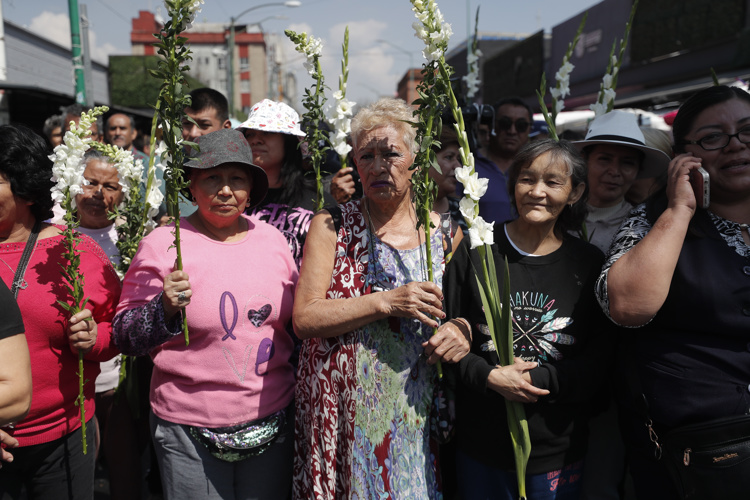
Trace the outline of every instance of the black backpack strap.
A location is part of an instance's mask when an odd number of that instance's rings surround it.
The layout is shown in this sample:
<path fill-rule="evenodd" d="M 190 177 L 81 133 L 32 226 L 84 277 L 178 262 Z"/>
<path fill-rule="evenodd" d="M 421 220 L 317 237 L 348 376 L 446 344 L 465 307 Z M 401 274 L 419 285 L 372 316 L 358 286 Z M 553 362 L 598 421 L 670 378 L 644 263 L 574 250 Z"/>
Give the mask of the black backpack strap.
<path fill-rule="evenodd" d="M 339 205 L 330 205 L 322 208 L 329 212 L 333 220 L 336 234 L 338 234 L 342 224 L 342 211 Z"/>

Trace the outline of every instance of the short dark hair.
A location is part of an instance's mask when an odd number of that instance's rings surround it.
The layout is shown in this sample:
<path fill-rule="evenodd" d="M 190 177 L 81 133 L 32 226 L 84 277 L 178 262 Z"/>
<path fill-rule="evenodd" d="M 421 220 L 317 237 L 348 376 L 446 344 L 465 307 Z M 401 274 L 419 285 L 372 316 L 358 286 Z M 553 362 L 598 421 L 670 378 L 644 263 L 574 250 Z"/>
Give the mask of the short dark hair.
<path fill-rule="evenodd" d="M 501 99 L 494 104 L 495 116 L 502 105 L 509 105 L 521 107 L 525 108 L 528 112 L 529 118 L 530 123 L 533 123 L 533 112 L 531 107 L 524 101 L 518 97 L 509 97 Z"/>
<path fill-rule="evenodd" d="M 43 132 L 46 137 L 51 140 L 51 135 L 53 130 L 58 127 L 62 128 L 63 116 L 59 114 L 50 116 L 46 119 L 43 125 Z"/>
<path fill-rule="evenodd" d="M 580 230 L 587 213 L 586 201 L 588 196 L 587 171 L 586 163 L 571 142 L 564 140 L 556 141 L 552 139 L 542 139 L 544 140 L 533 141 L 524 146 L 515 157 L 508 171 L 508 189 L 512 205 L 517 209 L 515 197 L 515 187 L 521 170 L 531 165 L 534 160 L 546 153 L 551 153 L 553 161 L 561 161 L 567 164 L 573 189 L 583 183 L 585 187 L 583 194 L 578 201 L 571 206 L 566 205 L 555 223 L 555 232 L 561 237 L 567 232 L 572 231 L 576 232 Z"/>
<path fill-rule="evenodd" d="M 702 90 L 693 95 L 689 98 L 681 105 L 673 123 L 674 152 L 677 154 L 684 153 L 684 144 L 685 138 L 692 128 L 695 120 L 700 113 L 713 106 L 734 99 L 739 99 L 750 103 L 750 94 L 740 88 L 721 85 L 708 87 Z"/>
<path fill-rule="evenodd" d="M 62 129 L 66 130 L 68 126 L 68 116 L 73 116 L 80 117 L 82 113 L 90 111 L 92 107 L 84 106 L 77 102 L 67 106 L 63 106 L 60 108 L 62 116 Z M 98 134 L 104 134 L 104 123 L 101 115 L 96 117 L 95 122 Z"/>
<path fill-rule="evenodd" d="M 190 92 L 191 100 L 190 108 L 196 112 L 211 108 L 216 111 L 216 115 L 220 122 L 224 122 L 229 119 L 228 101 L 224 95 L 213 89 L 205 87 L 194 90 Z"/>
<path fill-rule="evenodd" d="M 48 156 L 51 152 L 46 142 L 42 137 L 23 125 L 1 125 L 0 130 L 0 173 L 10 182 L 12 194 L 22 199 L 31 202 L 30 211 L 37 221 L 42 221 L 52 217 L 52 208 L 54 204 L 51 194 L 51 189 L 54 185 L 51 179 L 52 175 L 52 162 Z"/>
<path fill-rule="evenodd" d="M 107 118 L 105 124 L 105 128 L 107 128 L 109 124 L 110 119 L 114 116 L 117 115 L 122 115 L 128 118 L 130 125 L 131 130 L 136 130 L 136 125 L 135 120 L 133 116 L 129 114 L 120 112 L 112 112 Z"/>

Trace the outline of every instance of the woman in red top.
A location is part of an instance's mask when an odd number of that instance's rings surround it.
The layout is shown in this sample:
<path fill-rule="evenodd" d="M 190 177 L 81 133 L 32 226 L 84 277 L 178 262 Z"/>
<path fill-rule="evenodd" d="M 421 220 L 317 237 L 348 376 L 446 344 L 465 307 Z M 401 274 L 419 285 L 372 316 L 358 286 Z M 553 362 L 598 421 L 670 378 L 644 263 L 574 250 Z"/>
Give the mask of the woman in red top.
<path fill-rule="evenodd" d="M 13 452 L 14 460 L 0 468 L 0 497 L 19 498 L 24 486 L 28 498 L 92 498 L 94 478 L 93 432 L 87 433 L 89 454 L 82 454 L 81 424 L 76 400 L 78 392 L 78 351 L 84 352 L 85 408 L 87 416 L 94 416 L 94 381 L 99 371 L 99 363 L 113 357 L 118 352 L 110 340 L 110 324 L 120 293 L 119 280 L 106 255 L 90 238 L 84 236 L 78 246 L 80 253 L 80 271 L 85 278 L 84 291 L 88 301 L 84 310 L 71 317 L 56 301 L 69 302 L 68 293 L 61 275 L 61 265 L 67 265 L 60 227 L 43 223 L 51 214 L 52 166 L 44 140 L 25 126 L 0 125 L 0 278 L 7 283 L 17 282 L 17 301 L 23 317 L 32 366 L 33 397 L 29 414 L 9 431 L 20 444 Z M 25 272 L 21 264 L 25 250 L 30 254 Z"/>

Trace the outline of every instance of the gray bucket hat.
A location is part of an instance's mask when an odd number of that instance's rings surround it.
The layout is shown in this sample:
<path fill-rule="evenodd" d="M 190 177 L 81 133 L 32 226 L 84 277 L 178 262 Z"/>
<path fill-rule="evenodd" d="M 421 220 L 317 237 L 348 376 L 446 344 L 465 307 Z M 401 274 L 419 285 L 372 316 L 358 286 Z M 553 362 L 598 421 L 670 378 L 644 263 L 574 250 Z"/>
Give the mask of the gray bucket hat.
<path fill-rule="evenodd" d="M 253 156 L 250 146 L 242 133 L 232 129 L 220 129 L 220 130 L 198 137 L 196 141 L 200 149 L 199 153 L 184 164 L 186 168 L 207 169 L 230 163 L 241 164 L 247 168 L 252 178 L 252 186 L 250 194 L 250 204 L 249 208 L 253 208 L 262 202 L 268 192 L 268 179 L 264 169 L 252 163 Z"/>

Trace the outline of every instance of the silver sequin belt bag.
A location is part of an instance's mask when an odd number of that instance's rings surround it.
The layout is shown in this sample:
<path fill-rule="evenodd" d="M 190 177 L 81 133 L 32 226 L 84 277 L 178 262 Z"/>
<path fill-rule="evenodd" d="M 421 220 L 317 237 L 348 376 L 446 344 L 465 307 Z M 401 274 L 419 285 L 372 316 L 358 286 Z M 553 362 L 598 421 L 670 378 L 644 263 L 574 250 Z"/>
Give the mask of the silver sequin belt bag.
<path fill-rule="evenodd" d="M 293 411 L 293 403 L 286 408 L 266 417 L 249 422 L 221 428 L 213 428 L 186 426 L 193 438 L 206 447 L 212 456 L 227 462 L 237 462 L 252 456 L 258 456 L 268 449 L 284 428 L 287 418 L 287 411 Z"/>

